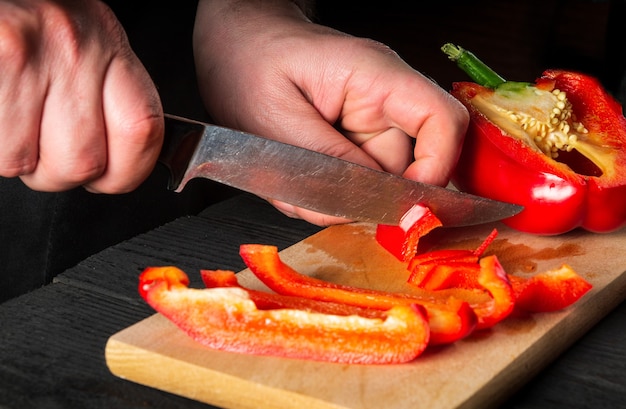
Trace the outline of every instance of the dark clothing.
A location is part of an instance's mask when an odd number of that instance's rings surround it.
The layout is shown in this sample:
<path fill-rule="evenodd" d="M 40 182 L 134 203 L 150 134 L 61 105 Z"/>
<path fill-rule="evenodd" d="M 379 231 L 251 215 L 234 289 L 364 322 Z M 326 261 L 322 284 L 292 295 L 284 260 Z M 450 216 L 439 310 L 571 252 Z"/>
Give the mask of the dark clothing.
<path fill-rule="evenodd" d="M 156 227 L 179 216 L 197 213 L 211 203 L 227 198 L 233 191 L 207 181 L 194 181 L 180 194 L 166 190 L 167 174 L 164 167 L 158 166 L 148 180 L 134 192 L 121 195 L 99 195 L 90 193 L 81 188 L 59 193 L 49 193 L 35 192 L 24 186 L 19 179 L 0 179 L 0 302 L 47 284 L 58 274 L 94 253 L 119 242 Z"/>

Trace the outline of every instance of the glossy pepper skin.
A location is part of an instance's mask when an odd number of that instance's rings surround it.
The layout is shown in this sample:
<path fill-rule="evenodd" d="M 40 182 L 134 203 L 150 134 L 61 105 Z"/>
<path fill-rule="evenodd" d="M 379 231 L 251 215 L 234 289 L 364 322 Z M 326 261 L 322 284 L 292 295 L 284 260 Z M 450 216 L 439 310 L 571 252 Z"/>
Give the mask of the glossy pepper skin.
<path fill-rule="evenodd" d="M 559 310 L 567 307 L 577 301 L 585 294 L 592 289 L 592 285 L 580 276 L 568 265 L 564 264 L 558 268 L 549 270 L 535 275 L 529 278 L 523 278 L 512 276 L 509 277 L 513 286 L 516 296 L 516 308 L 522 310 L 529 312 L 550 312 Z"/>
<path fill-rule="evenodd" d="M 403 216 L 398 226 L 390 225 L 378 224 L 376 229 L 375 238 L 379 244 L 400 261 L 406 262 L 415 256 L 420 238 L 424 236 L 434 229 L 443 226 L 441 222 L 429 208 L 420 204 L 416 204 Z"/>
<path fill-rule="evenodd" d="M 245 289 L 234 286 L 205 289 L 194 289 L 186 287 L 189 281 L 185 273 L 175 267 L 149 267 L 140 275 L 139 292 L 149 305 L 169 319 L 196 341 L 213 349 L 241 353 L 354 364 L 387 364 L 411 361 L 421 354 L 428 344 L 429 330 L 425 319 L 419 307 L 408 305 L 395 306 L 385 312 L 385 318 L 368 318 L 357 315 L 344 316 L 308 311 L 296 308 L 259 309 Z"/>
<path fill-rule="evenodd" d="M 246 264 L 256 277 L 272 290 L 280 294 L 349 305 L 365 308 L 385 310 L 397 305 L 418 305 L 425 309 L 430 329 L 430 345 L 452 343 L 471 334 L 477 323 L 477 316 L 466 301 L 445 295 L 429 297 L 421 297 L 410 294 L 394 293 L 365 289 L 344 285 L 332 283 L 307 276 L 296 271 L 282 261 L 275 246 L 252 244 L 240 245 L 240 255 Z"/>
<path fill-rule="evenodd" d="M 594 163 L 575 152 L 563 152 L 555 159 L 549 157 L 506 133 L 474 105 L 475 97 L 488 98 L 499 89 L 487 88 L 471 82 L 454 83 L 451 93 L 469 109 L 471 120 L 463 150 L 452 181 L 460 190 L 524 206 L 523 212 L 504 221 L 508 225 L 520 231 L 544 235 L 560 234 L 578 227 L 594 232 L 608 232 L 621 228 L 626 222 L 626 122 L 621 107 L 603 88 L 595 78 L 579 73 L 560 70 L 547 70 L 536 82 L 536 88 L 550 90 L 556 88 L 566 93 L 577 121 L 583 124 L 588 132 L 583 135 L 583 150 L 592 156 Z"/>

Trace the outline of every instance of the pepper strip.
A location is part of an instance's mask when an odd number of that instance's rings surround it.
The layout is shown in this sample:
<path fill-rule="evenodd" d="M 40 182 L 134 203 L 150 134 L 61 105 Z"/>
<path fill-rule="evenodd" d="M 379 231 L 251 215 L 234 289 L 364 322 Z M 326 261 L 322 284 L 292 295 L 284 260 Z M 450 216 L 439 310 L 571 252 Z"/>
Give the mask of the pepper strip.
<path fill-rule="evenodd" d="M 568 307 L 577 301 L 591 289 L 592 285 L 579 275 L 568 265 L 565 264 L 560 267 L 537 274 L 528 279 L 520 277 L 510 276 L 517 299 L 516 304 L 517 308 L 530 312 L 549 312 L 559 310 Z"/>
<path fill-rule="evenodd" d="M 438 250 L 420 254 L 414 257 L 409 264 L 410 275 L 408 279 L 408 283 L 429 291 L 469 289 L 486 290 L 491 298 L 487 301 L 468 300 L 476 315 L 478 320 L 476 329 L 485 329 L 491 327 L 511 314 L 515 305 L 515 295 L 507 274 L 495 255 L 480 258 L 498 234 L 495 228 L 475 251 L 462 249 Z M 462 294 L 458 293 L 457 297 L 462 298 Z"/>
<path fill-rule="evenodd" d="M 402 218 L 398 226 L 381 224 L 377 225 L 375 236 L 377 242 L 400 261 L 407 262 L 415 256 L 420 238 L 424 236 L 432 230 L 443 225 L 441 222 L 429 208 L 423 205 L 417 204 L 410 209 Z"/>
<path fill-rule="evenodd" d="M 423 306 L 426 310 L 430 329 L 430 344 L 440 344 L 451 343 L 463 338 L 471 333 L 476 325 L 477 319 L 472 309 L 467 302 L 453 297 L 434 296 L 427 299 L 414 295 L 370 290 L 332 283 L 306 276 L 297 272 L 280 260 L 277 247 L 254 244 L 245 244 L 240 246 L 240 254 L 245 263 L 254 274 L 266 285 L 272 290 L 280 294 L 303 297 L 323 301 L 329 301 L 369 308 L 386 310 L 396 305 L 410 305 L 415 304 Z"/>
<path fill-rule="evenodd" d="M 348 316 L 314 313 L 296 309 L 259 310 L 244 289 L 238 288 L 191 289 L 187 287 L 189 280 L 185 273 L 175 267 L 149 267 L 140 275 L 139 292 L 149 305 L 170 320 L 196 341 L 211 348 L 226 351 L 258 355 L 265 355 L 353 364 L 384 364 L 408 362 L 420 355 L 428 344 L 429 332 L 427 323 L 419 308 L 412 305 L 397 305 L 387 311 L 386 319 L 368 318 L 353 315 Z"/>
<path fill-rule="evenodd" d="M 495 255 L 484 257 L 479 260 L 480 270 L 478 281 L 481 286 L 489 292 L 493 299 L 492 301 L 473 306 L 474 310 L 478 317 L 477 329 L 483 329 L 490 328 L 510 315 L 515 306 L 515 295 L 507 274 Z"/>
<path fill-rule="evenodd" d="M 497 229 L 493 229 L 487 237 L 475 250 L 459 249 L 449 249 L 435 250 L 419 254 L 413 257 L 410 261 L 407 268 L 410 273 L 407 283 L 429 290 L 438 290 L 444 288 L 456 287 L 471 288 L 480 288 L 476 279 L 479 270 L 478 261 L 488 247 L 495 239 L 498 233 Z"/>
<path fill-rule="evenodd" d="M 233 271 L 223 270 L 201 270 L 200 272 L 203 282 L 207 288 L 230 287 L 235 287 L 243 289 L 247 292 L 250 298 L 260 310 L 285 308 L 298 309 L 306 311 L 346 316 L 349 315 L 357 315 L 369 318 L 384 318 L 386 315 L 385 311 L 355 306 L 339 303 L 320 301 L 307 298 L 272 293 L 245 288 L 239 283 L 236 275 Z"/>
<path fill-rule="evenodd" d="M 422 281 L 417 284 L 410 282 L 420 288 L 431 291 L 450 290 L 455 292 L 461 289 L 474 289 L 487 291 L 491 297 L 486 301 L 474 301 L 468 300 L 478 319 L 476 329 L 483 329 L 491 327 L 505 318 L 512 312 L 515 305 L 515 294 L 507 275 L 496 256 L 492 255 L 480 259 L 475 262 L 457 261 L 453 259 L 442 261 L 428 261 L 424 268 L 429 271 Z M 457 297 L 463 299 L 463 293 L 458 293 Z M 411 274 L 410 278 L 415 276 Z M 415 271 L 419 271 L 418 267 Z"/>

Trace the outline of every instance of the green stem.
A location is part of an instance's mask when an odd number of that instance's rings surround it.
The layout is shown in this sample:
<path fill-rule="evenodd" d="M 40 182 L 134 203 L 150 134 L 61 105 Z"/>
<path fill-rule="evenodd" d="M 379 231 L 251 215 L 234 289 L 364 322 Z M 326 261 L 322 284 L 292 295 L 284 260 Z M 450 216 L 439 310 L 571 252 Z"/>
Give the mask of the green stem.
<path fill-rule="evenodd" d="M 442 46 L 441 50 L 465 72 L 469 75 L 472 80 L 480 85 L 490 88 L 495 88 L 507 81 L 499 75 L 480 60 L 472 53 L 459 46 L 456 46 L 450 43 L 447 43 Z"/>

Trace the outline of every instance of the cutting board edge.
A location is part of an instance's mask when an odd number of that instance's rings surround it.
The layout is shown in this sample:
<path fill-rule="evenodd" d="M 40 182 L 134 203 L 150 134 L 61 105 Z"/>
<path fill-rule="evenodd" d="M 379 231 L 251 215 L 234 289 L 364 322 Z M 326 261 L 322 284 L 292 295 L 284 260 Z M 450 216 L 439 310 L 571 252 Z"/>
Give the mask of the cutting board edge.
<path fill-rule="evenodd" d="M 626 284 L 626 275 L 623 270 L 619 272 L 617 278 L 609 281 L 606 287 L 603 283 L 591 298 L 601 299 L 600 306 L 604 305 L 608 305 L 612 302 L 616 303 L 621 299 L 623 299 L 624 288 Z M 591 316 L 586 316 L 585 324 L 578 328 L 577 329 L 577 336 L 570 336 L 568 342 L 563 343 L 562 347 L 558 348 L 558 354 L 554 356 L 549 356 L 538 362 L 533 363 L 534 372 L 535 373 L 545 366 L 549 364 L 549 362 L 557 358 L 567 347 L 567 346 L 574 342 L 592 326 L 596 322 L 603 317 L 610 308 L 603 308 L 596 305 Z M 454 406 L 458 409 L 462 408 L 475 407 L 476 402 L 480 402 L 482 405 L 488 402 L 490 407 L 493 400 L 496 399 L 501 398 L 502 395 L 509 396 L 515 391 L 510 390 L 505 393 L 502 390 L 495 394 L 485 389 L 483 391 L 484 395 L 472 397 L 460 404 L 460 406 Z M 507 382 L 507 374 L 498 373 L 497 378 L 498 385 L 505 385 L 510 386 Z M 611 293 L 608 289 L 608 285 L 619 283 L 619 293 Z M 530 373 L 526 374 L 524 382 L 525 383 L 532 377 L 533 371 L 530 371 Z M 517 369 L 524 368 L 523 362 L 520 357 L 517 363 L 521 362 Z M 304 242 L 307 246 L 304 251 L 307 252 L 311 250 L 309 248 L 311 243 L 307 242 Z M 302 242 L 292 246 L 296 251 L 298 249 L 297 245 L 303 246 Z M 493 380 L 489 384 L 490 388 L 494 388 Z M 293 401 L 291 399 L 289 408 L 293 406 Z M 606 294 L 611 296 L 613 298 L 606 299 Z M 247 408 L 251 406 L 237 406 L 241 408 Z M 284 389 L 280 390 L 281 395 L 285 393 Z M 594 307 L 593 303 L 587 305 L 590 307 Z M 178 392 L 170 392 L 180 395 L 182 394 Z M 623 268 L 623 264 L 619 266 L 620 270 Z M 603 294 L 603 290 L 606 289 L 607 293 Z M 238 379 L 240 378 L 234 375 L 234 379 Z M 528 356 L 525 354 L 520 354 L 520 356 Z M 351 405 L 349 409 L 355 409 Z M 515 371 L 511 371 L 509 367 L 509 372 L 517 372 Z M 504 388 L 498 387 L 497 389 L 506 389 Z M 552 331 L 554 338 L 555 331 Z M 586 301 L 582 300 L 586 305 Z M 154 386 L 161 390 L 158 386 Z M 270 387 L 270 389 L 274 389 L 274 387 Z M 291 247 L 287 249 L 290 251 Z M 339 406 L 343 409 L 345 407 Z M 613 274 L 609 275 L 613 277 Z M 250 382 L 248 379 L 246 382 Z M 480 392 L 480 389 L 476 390 Z M 318 397 L 313 399 L 319 399 Z M 325 408 L 328 406 L 322 406 Z M 508 375 L 510 380 L 510 375 Z M 330 406 L 334 408 L 335 406 Z"/>
<path fill-rule="evenodd" d="M 558 358 L 562 354 L 582 337 L 611 311 L 624 301 L 624 297 L 611 294 L 618 294 L 626 292 L 626 270 L 621 273 L 610 283 L 619 285 L 620 291 L 615 293 L 610 290 L 608 285 L 601 288 L 594 294 L 589 294 L 569 308 L 573 311 L 553 326 L 550 330 L 540 341 L 534 343 L 515 359 L 506 370 L 499 373 L 484 387 L 479 389 L 467 400 L 455 409 L 473 409 L 479 405 L 484 409 L 496 408 L 522 388 L 529 381 Z M 563 327 L 567 327 L 576 322 L 574 330 L 568 329 L 568 338 L 560 337 Z M 550 344 L 550 333 L 565 341 Z M 593 308 L 594 314 L 585 316 L 583 312 L 583 308 Z M 517 371 L 520 367 L 524 367 L 524 371 Z M 550 352 L 546 354 L 546 348 L 549 348 Z"/>
<path fill-rule="evenodd" d="M 312 409 L 354 409 L 342 405 L 338 405 L 309 396 L 253 382 L 236 376 L 230 375 L 175 358 L 165 356 L 125 341 L 125 336 L 133 332 L 147 321 L 153 319 L 167 319 L 156 313 L 141 321 L 116 333 L 109 338 L 105 346 L 105 358 L 106 364 L 111 373 L 118 378 L 130 381 L 176 395 L 229 409 L 291 409 L 295 407 L 304 407 Z M 155 371 L 155 358 L 168 364 L 161 366 L 170 372 L 191 374 L 195 377 L 201 374 L 203 380 L 203 384 L 211 386 L 198 391 L 194 386 L 193 382 L 177 382 L 175 387 L 162 372 Z M 238 385 L 239 393 L 233 393 L 232 385 Z M 229 391 L 224 394 L 219 391 Z"/>

